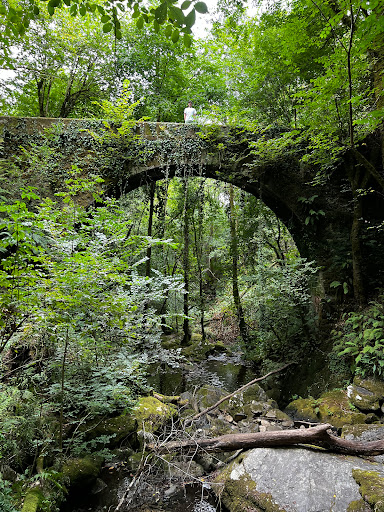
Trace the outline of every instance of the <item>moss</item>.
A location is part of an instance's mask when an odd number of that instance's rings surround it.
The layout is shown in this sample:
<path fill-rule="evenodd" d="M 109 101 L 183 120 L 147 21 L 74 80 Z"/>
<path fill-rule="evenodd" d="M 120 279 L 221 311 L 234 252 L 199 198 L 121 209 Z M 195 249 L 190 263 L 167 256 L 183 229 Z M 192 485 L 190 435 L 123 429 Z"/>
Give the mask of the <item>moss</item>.
<path fill-rule="evenodd" d="M 256 483 L 248 477 L 244 475 L 236 480 L 232 480 L 226 470 L 216 479 L 215 483 L 222 484 L 221 488 L 220 497 L 223 503 L 228 509 L 231 512 L 284 512 L 284 510 L 277 505 L 270 494 L 258 492 L 256 488 Z"/>
<path fill-rule="evenodd" d="M 63 466 L 62 471 L 64 477 L 69 479 L 70 485 L 72 487 L 80 487 L 88 485 L 96 479 L 101 469 L 102 460 L 100 457 L 86 456 L 87 457 L 69 459 Z"/>
<path fill-rule="evenodd" d="M 40 504 L 42 501 L 44 497 L 40 489 L 36 488 L 32 489 L 29 489 L 26 494 L 21 512 L 37 512 L 39 509 Z"/>
<path fill-rule="evenodd" d="M 352 502 L 348 505 L 347 512 L 369 512 L 372 510 L 371 509 L 366 502 L 362 499 L 361 500 L 357 500 Z"/>
<path fill-rule="evenodd" d="M 109 443 L 110 448 L 121 444 L 124 439 L 129 438 L 131 444 L 135 445 L 136 439 L 137 422 L 134 416 L 127 414 L 123 414 L 112 418 L 108 418 L 101 421 L 97 420 L 90 424 L 85 425 L 84 430 L 86 433 L 87 440 L 94 439 L 100 436 L 111 436 Z"/>
<path fill-rule="evenodd" d="M 317 401 L 318 416 L 321 422 L 329 423 L 338 428 L 342 427 L 345 425 L 360 424 L 365 422 L 366 415 L 360 412 L 352 411 L 350 405 L 346 391 L 342 390 L 334 390 L 323 394 Z"/>
<path fill-rule="evenodd" d="M 230 394 L 226 390 L 210 385 L 205 385 L 198 390 L 195 397 L 197 401 L 199 408 L 201 411 L 209 407 L 210 407 L 216 403 L 222 398 Z M 222 405 L 223 409 L 225 406 L 224 402 Z"/>
<path fill-rule="evenodd" d="M 177 408 L 171 404 L 165 404 L 153 397 L 150 396 L 146 397 L 142 397 L 133 411 L 134 416 L 138 424 L 139 428 L 145 430 L 147 433 L 156 431 L 169 420 L 177 414 Z"/>
<path fill-rule="evenodd" d="M 384 512 L 384 478 L 374 471 L 366 471 L 358 469 L 353 469 L 352 472 L 353 477 L 360 487 L 359 491 L 365 501 L 374 508 L 375 512 Z"/>
<path fill-rule="evenodd" d="M 365 424 L 345 425 L 342 430 L 341 437 L 349 439 L 354 439 L 368 441 L 374 440 L 378 438 L 383 432 L 384 426 L 380 423 L 375 424 L 371 424 L 369 425 Z"/>
<path fill-rule="evenodd" d="M 377 399 L 379 400 L 383 400 L 384 398 L 384 382 L 382 381 L 375 380 L 371 379 L 363 379 L 359 376 L 355 377 L 353 383 L 357 386 L 361 387 L 376 395 Z"/>
<path fill-rule="evenodd" d="M 319 420 L 316 409 L 317 405 L 315 400 L 313 398 L 309 398 L 305 399 L 301 398 L 293 401 L 289 403 L 285 410 L 291 416 L 296 420 L 312 422 L 318 422 Z"/>

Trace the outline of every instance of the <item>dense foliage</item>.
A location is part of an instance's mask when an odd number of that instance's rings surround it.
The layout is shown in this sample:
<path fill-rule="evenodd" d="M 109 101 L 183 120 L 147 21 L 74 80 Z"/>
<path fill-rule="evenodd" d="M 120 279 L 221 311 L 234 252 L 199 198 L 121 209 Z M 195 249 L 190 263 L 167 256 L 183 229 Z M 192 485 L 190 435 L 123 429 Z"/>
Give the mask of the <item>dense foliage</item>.
<path fill-rule="evenodd" d="M 97 421 L 130 411 L 138 395 L 148 391 L 146 372 L 151 362 L 179 362 L 179 352 L 162 349 L 162 335 L 170 336 L 181 346 L 189 345 L 192 332 L 239 350 L 263 372 L 291 360 L 301 361 L 318 343 L 314 293 L 318 268 L 301 257 L 285 225 L 259 200 L 228 184 L 193 176 L 184 161 L 186 151 L 198 156 L 201 141 L 192 148 L 181 132 L 178 152 L 170 145 L 164 157 L 178 159 L 176 178 L 168 177 L 118 198 L 106 197 L 104 181 L 97 175 L 88 175 L 79 167 L 56 163 L 53 144 L 27 146 L 18 161 L 1 161 L 0 248 L 0 369 L 0 467 L 17 472 L 17 488 L 0 475 L 0 509 L 13 512 L 26 490 L 37 478 L 44 480 L 53 501 L 62 499 L 65 491 L 58 470 L 63 459 L 92 452 L 109 457 L 110 436 L 88 437 L 87 432 Z M 332 282 L 338 300 L 354 295 L 356 312 L 346 314 L 335 329 L 334 358 L 351 365 L 351 373 L 381 376 L 383 367 L 383 306 L 380 298 L 365 309 L 358 308 L 366 301 L 361 256 L 361 236 L 364 217 L 363 198 L 374 193 L 370 187 L 372 180 L 383 188 L 384 179 L 364 154 L 366 136 L 382 129 L 383 114 L 384 10 L 380 0 L 296 0 L 259 4 L 259 13 L 250 17 L 244 3 L 220 1 L 205 41 L 191 35 L 197 13 L 207 13 L 205 3 L 186 0 L 179 6 L 172 0 L 146 6 L 140 2 L 26 1 L 0 0 L 1 63 L 12 75 L 1 79 L 0 102 L 3 114 L 19 116 L 107 118 L 103 134 L 94 135 L 108 164 L 145 157 L 145 147 L 132 154 L 126 150 L 133 139 L 132 130 L 138 118 L 169 122 L 183 122 L 183 110 L 189 100 L 195 103 L 203 140 L 209 139 L 221 123 L 245 128 L 258 134 L 257 142 L 245 140 L 257 165 L 266 165 L 286 155 L 294 155 L 304 166 L 314 165 L 313 196 L 297 198 L 307 215 L 305 225 L 312 226 L 326 214 L 311 207 L 319 184 L 325 183 L 342 158 L 349 154 L 344 186 L 350 191 L 353 216 L 348 253 L 349 280 Z M 36 173 L 44 177 L 44 185 L 57 194 L 41 198 L 27 180 Z M 37 477 L 39 458 L 46 458 L 51 469 Z M 52 186 L 53 169 L 59 179 Z M 268 130 L 278 136 L 263 137 Z M 223 140 L 216 149 L 225 149 Z"/>

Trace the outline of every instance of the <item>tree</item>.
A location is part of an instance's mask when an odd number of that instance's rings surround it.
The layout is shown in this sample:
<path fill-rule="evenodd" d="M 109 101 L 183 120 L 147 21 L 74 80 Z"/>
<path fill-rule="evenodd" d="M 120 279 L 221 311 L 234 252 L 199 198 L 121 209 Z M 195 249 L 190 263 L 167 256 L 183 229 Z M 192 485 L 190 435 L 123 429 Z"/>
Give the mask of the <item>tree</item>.
<path fill-rule="evenodd" d="M 121 24 L 119 18 L 119 13 L 129 10 L 132 17 L 136 19 L 136 25 L 142 29 L 145 23 L 152 25 L 157 33 L 164 24 L 164 34 L 176 43 L 182 34 L 184 43 L 188 48 L 191 43 L 191 27 L 195 24 L 196 12 L 204 13 L 208 11 L 205 3 L 201 1 L 186 0 L 179 9 L 175 1 L 169 2 L 165 1 L 157 5 L 153 5 L 148 8 L 139 1 L 135 2 L 120 2 L 116 0 L 109 0 L 105 3 L 91 2 L 85 2 L 81 0 L 66 0 L 62 3 L 58 0 L 49 0 L 46 8 L 49 15 L 53 16 L 56 10 L 68 10 L 72 16 L 80 15 L 84 16 L 88 13 L 97 14 L 100 18 L 100 23 L 104 33 L 113 32 L 115 39 L 121 39 Z M 3 28 L 0 34 L 1 47 L 0 64 L 9 63 L 12 37 L 17 36 L 22 37 L 30 27 L 31 21 L 35 21 L 45 8 L 36 0 L 27 0 L 23 3 L 16 0 L 0 4 L 0 18 Z M 191 7 L 188 14 L 183 13 Z"/>
<path fill-rule="evenodd" d="M 48 117 L 91 116 L 97 109 L 91 102 L 109 97 L 114 88 L 114 68 L 110 64 L 112 56 L 112 42 L 110 37 L 103 34 L 99 25 L 90 15 L 86 16 L 80 24 L 79 16 L 74 17 L 63 11 L 52 21 L 48 15 L 35 21 L 23 38 L 14 38 L 17 56 L 11 59 L 15 77 L 7 80 L 5 84 L 6 96 L 4 100 L 11 114 Z"/>

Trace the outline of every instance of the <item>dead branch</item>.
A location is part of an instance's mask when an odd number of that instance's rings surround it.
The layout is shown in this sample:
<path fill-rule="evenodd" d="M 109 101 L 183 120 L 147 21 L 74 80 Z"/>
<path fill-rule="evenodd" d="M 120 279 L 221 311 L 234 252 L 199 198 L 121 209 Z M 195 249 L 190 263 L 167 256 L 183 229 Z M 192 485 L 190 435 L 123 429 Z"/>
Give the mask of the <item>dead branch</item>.
<path fill-rule="evenodd" d="M 149 448 L 159 453 L 170 452 L 182 452 L 200 449 L 210 452 L 226 452 L 244 449 L 247 450 L 255 448 L 287 446 L 307 444 L 318 446 L 336 452 L 352 455 L 361 455 L 370 456 L 384 454 L 384 440 L 373 441 L 369 442 L 351 441 L 343 439 L 332 434 L 330 424 L 322 424 L 315 427 L 311 427 L 306 429 L 299 429 L 265 432 L 249 433 L 229 434 L 210 439 L 194 439 L 178 442 L 170 442 L 160 446 L 149 445 Z"/>
<path fill-rule="evenodd" d="M 276 370 L 274 370 L 263 376 L 258 378 L 254 379 L 241 387 L 232 393 L 224 397 L 214 404 L 203 411 L 197 414 L 191 418 L 187 418 L 184 425 L 188 425 L 202 416 L 213 410 L 223 403 L 231 398 L 235 395 L 241 392 L 250 386 L 267 378 L 273 374 L 280 372 L 284 370 L 288 367 L 297 363 L 291 362 Z"/>

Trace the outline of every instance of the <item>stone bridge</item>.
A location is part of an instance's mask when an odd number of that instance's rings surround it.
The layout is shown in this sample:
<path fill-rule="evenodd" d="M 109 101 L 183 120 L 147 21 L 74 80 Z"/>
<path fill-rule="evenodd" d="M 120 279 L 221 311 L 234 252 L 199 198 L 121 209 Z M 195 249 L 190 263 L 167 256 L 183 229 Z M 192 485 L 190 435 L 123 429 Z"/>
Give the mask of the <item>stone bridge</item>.
<path fill-rule="evenodd" d="M 354 225 L 354 199 L 349 178 L 350 156 L 346 153 L 344 158 L 319 184 L 313 185 L 317 170 L 302 163 L 298 151 L 289 148 L 284 152 L 263 160 L 252 154 L 249 142 L 262 137 L 267 139 L 278 138 L 281 133 L 271 131 L 266 134 L 249 133 L 237 128 L 216 127 L 210 126 L 201 128 L 177 123 L 138 123 L 134 129 L 116 136 L 116 128 L 106 133 L 102 121 L 90 120 L 0 117 L 0 154 L 4 176 L 18 175 L 19 182 L 38 187 L 41 195 L 50 194 L 59 189 L 72 166 L 77 166 L 85 172 L 100 174 L 105 180 L 109 193 L 118 196 L 152 181 L 175 176 L 202 176 L 231 183 L 261 199 L 288 227 L 302 256 L 314 261 L 319 267 L 319 280 L 314 292 L 323 304 L 345 301 L 352 296 L 352 266 L 351 231 Z M 371 192 L 360 199 L 363 214 L 359 219 L 363 278 L 367 291 L 376 289 L 384 284 L 384 238 L 383 234 L 384 208 L 383 191 L 373 179 L 368 179 L 367 187 Z M 380 141 L 373 138 L 364 144 L 364 157 L 383 175 Z M 335 281 L 347 284 L 349 292 L 345 295 L 340 287 L 329 286 Z M 42 172 L 40 163 L 43 158 L 46 170 Z"/>

